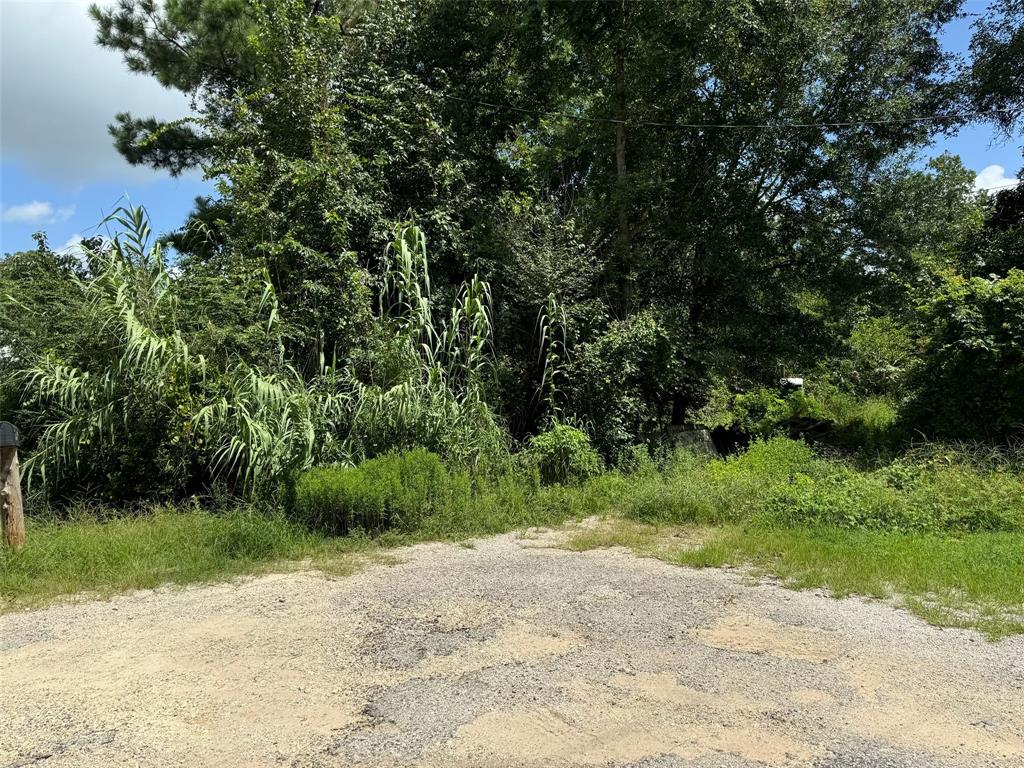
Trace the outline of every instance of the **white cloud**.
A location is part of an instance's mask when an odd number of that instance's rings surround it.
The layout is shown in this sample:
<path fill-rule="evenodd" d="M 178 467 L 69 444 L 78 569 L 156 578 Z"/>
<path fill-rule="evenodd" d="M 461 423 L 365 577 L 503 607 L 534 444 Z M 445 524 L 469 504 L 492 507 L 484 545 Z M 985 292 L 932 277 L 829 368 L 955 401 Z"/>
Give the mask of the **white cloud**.
<path fill-rule="evenodd" d="M 58 253 L 63 254 L 79 253 L 81 250 L 80 245 L 83 239 L 81 234 L 76 233 L 69 238 L 61 247 L 54 251 Z"/>
<path fill-rule="evenodd" d="M 993 164 L 986 167 L 981 171 L 977 173 L 974 186 L 975 190 L 992 190 L 1000 187 L 1004 188 L 1017 183 L 1017 179 L 1006 175 L 1005 167 L 997 164 Z"/>
<path fill-rule="evenodd" d="M 95 44 L 96 28 L 88 14 L 88 0 L 0 0 L 0 143 L 4 160 L 18 163 L 34 176 L 45 176 L 72 186 L 80 183 L 100 181 L 135 182 L 153 180 L 166 175 L 147 168 L 130 166 L 117 152 L 106 129 L 117 112 L 128 111 L 141 117 L 176 118 L 190 113 L 187 97 L 179 92 L 163 88 L 153 78 L 129 72 L 118 53 L 101 48 Z M 100 4 L 109 5 L 111 0 L 100 0 Z"/>
<path fill-rule="evenodd" d="M 6 207 L 3 211 L 2 220 L 6 223 L 35 224 L 50 224 L 67 221 L 75 213 L 76 207 L 73 205 L 61 207 L 55 210 L 51 202 L 41 201 L 32 201 L 27 203 Z"/>
<path fill-rule="evenodd" d="M 47 223 L 53 220 L 54 208 L 49 202 L 34 201 L 4 208 L 2 218 L 5 223 Z"/>
<path fill-rule="evenodd" d="M 56 253 L 73 257 L 77 260 L 84 266 L 86 265 L 86 256 L 81 244 L 84 238 L 81 234 L 75 233 L 61 246 L 55 250 Z"/>

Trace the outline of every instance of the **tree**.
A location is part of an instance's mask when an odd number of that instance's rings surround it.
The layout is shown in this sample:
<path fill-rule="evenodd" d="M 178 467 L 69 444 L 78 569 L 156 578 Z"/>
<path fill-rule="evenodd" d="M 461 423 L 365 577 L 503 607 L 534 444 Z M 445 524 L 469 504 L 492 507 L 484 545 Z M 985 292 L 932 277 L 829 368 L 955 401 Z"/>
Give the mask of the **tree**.
<path fill-rule="evenodd" d="M 990 118 L 1008 133 L 1024 125 L 1024 41 L 1024 0 L 995 0 L 987 13 L 976 22 L 970 48 L 971 54 L 968 87 L 968 94 L 974 108 L 990 113 Z"/>
<path fill-rule="evenodd" d="M 121 52 L 129 70 L 154 76 L 163 86 L 191 94 L 205 104 L 212 95 L 227 96 L 250 81 L 253 75 L 247 40 L 253 25 L 249 3 L 244 0 L 120 0 L 108 9 L 92 4 L 90 13 L 97 23 L 97 42 L 102 46 Z M 167 169 L 175 176 L 186 169 L 200 165 L 208 156 L 211 146 L 209 138 L 186 121 L 159 121 L 154 118 L 140 118 L 121 112 L 110 129 L 116 147 L 129 162 Z"/>
<path fill-rule="evenodd" d="M 122 51 L 132 67 L 192 93 L 201 119 L 167 128 L 137 122 L 130 145 L 145 160 L 174 169 L 201 160 L 220 185 L 220 200 L 196 214 L 216 236 L 202 241 L 185 261 L 246 275 L 266 266 L 280 300 L 288 357 L 307 373 L 317 369 L 320 358 L 345 360 L 373 335 L 369 296 L 382 268 L 376 257 L 394 222 L 411 214 L 431 235 L 432 273 L 442 294 L 477 272 L 493 280 L 499 349 L 510 403 L 525 400 L 535 349 L 530 337 L 540 303 L 563 285 L 542 285 L 558 260 L 575 253 L 587 257 L 577 272 L 557 268 L 566 283 L 561 301 L 578 344 L 591 344 L 608 333 L 614 322 L 641 322 L 647 311 L 665 319 L 680 368 L 694 381 L 677 384 L 644 406 L 680 418 L 700 404 L 702 384 L 712 373 L 734 381 L 773 377 L 779 364 L 803 368 L 850 333 L 832 322 L 855 295 L 876 283 L 871 271 L 891 270 L 907 250 L 890 234 L 889 211 L 872 203 L 887 177 L 897 186 L 907 172 L 905 158 L 940 128 L 956 124 L 955 62 L 943 52 L 937 36 L 961 6 L 959 0 L 784 3 L 783 0 L 668 0 L 648 3 L 266 0 L 236 5 L 225 0 L 122 0 L 113 11 L 96 11 L 101 43 Z"/>

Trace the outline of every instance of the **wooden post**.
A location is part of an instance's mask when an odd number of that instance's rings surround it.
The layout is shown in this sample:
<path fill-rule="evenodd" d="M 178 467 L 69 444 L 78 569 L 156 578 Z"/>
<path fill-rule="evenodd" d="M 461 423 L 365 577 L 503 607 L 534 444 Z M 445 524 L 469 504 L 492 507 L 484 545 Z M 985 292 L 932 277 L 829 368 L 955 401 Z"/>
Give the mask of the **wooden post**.
<path fill-rule="evenodd" d="M 25 538 L 24 510 L 20 482 L 20 475 L 17 452 L 17 446 L 0 447 L 0 495 L 2 506 L 2 523 L 4 543 L 16 551 L 24 546 Z"/>

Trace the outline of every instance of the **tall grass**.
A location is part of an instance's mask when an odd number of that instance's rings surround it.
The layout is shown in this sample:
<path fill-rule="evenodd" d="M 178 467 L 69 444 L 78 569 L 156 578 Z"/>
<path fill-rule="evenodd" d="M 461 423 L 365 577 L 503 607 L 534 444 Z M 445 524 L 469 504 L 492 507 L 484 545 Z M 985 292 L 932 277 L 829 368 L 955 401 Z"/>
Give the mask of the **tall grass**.
<path fill-rule="evenodd" d="M 271 567 L 276 563 L 309 559 L 322 568 L 343 573 L 356 567 L 359 561 L 351 554 L 363 548 L 359 540 L 329 540 L 277 514 L 241 509 L 215 514 L 199 509 L 156 508 L 145 514 L 101 519 L 85 513 L 63 522 L 28 520 L 26 548 L 17 552 L 0 548 L 0 606 L 10 608 L 40 604 L 57 597 L 81 592 L 101 597 L 129 590 L 155 587 L 165 583 L 180 584 L 218 580 Z"/>
<path fill-rule="evenodd" d="M 35 445 L 25 465 L 30 484 L 42 484 L 52 498 L 96 495 L 114 504 L 140 498 L 175 498 L 216 482 L 226 482 L 240 495 L 272 493 L 287 476 L 327 462 L 349 464 L 392 449 L 425 445 L 457 463 L 468 464 L 507 452 L 507 438 L 484 397 L 493 373 L 492 326 L 489 285 L 475 277 L 462 286 L 447 312 L 435 310 L 430 292 L 425 235 L 414 225 L 401 226 L 387 251 L 379 318 L 407 366 L 397 381 L 363 381 L 352 367 L 329 367 L 322 359 L 316 375 L 304 377 L 281 357 L 256 364 L 240 359 L 217 367 L 190 346 L 189 327 L 178 314 L 182 284 L 170 271 L 160 244 L 150 245 L 151 232 L 142 208 L 117 210 L 107 221 L 120 230 L 109 243 L 87 253 L 91 274 L 76 280 L 95 336 L 77 361 L 63 361 L 43 352 L 19 374 L 25 397 L 25 429 Z M 260 327 L 251 330 L 271 347 L 282 348 L 275 291 L 267 278 L 260 307 Z"/>
<path fill-rule="evenodd" d="M 0 595 L 9 605 L 84 590 L 107 594 L 125 589 L 228 577 L 300 558 L 351 568 L 350 552 L 426 540 L 458 540 L 533 526 L 551 526 L 592 515 L 622 520 L 633 527 L 580 537 L 577 549 L 620 543 L 684 565 L 747 564 L 779 576 L 792 587 L 824 586 L 839 594 L 902 595 L 906 605 L 935 623 L 978 627 L 994 636 L 1024 629 L 1024 476 L 991 455 L 982 460 L 945 449 L 869 470 L 817 455 L 802 442 L 779 438 L 757 442 L 742 455 L 721 460 L 681 451 L 660 464 L 641 461 L 633 473 L 607 472 L 566 484 L 544 484 L 535 462 L 511 462 L 495 473 L 446 465 L 424 449 L 387 455 L 350 467 L 322 467 L 299 476 L 293 501 L 279 513 L 172 511 L 106 521 L 75 519 L 65 524 L 32 522 L 25 551 L 0 555 Z M 660 529 L 697 531 L 655 548 Z"/>
<path fill-rule="evenodd" d="M 636 520 L 717 524 L 756 521 L 796 526 L 830 526 L 906 532 L 1024 531 L 1024 478 L 1007 465 L 978 466 L 967 461 L 938 458 L 926 460 L 901 459 L 876 469 L 862 470 L 843 460 L 823 458 L 802 442 L 779 437 L 755 442 L 745 453 L 726 459 L 713 459 L 684 452 L 674 455 L 661 470 L 638 478 L 621 511 Z"/>

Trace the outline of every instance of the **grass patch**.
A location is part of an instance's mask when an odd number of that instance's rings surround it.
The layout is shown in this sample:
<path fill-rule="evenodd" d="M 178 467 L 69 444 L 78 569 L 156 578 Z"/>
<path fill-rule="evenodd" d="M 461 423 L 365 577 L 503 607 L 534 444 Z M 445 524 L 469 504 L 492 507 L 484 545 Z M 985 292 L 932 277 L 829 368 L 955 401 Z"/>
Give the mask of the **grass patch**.
<path fill-rule="evenodd" d="M 575 532 L 563 546 L 572 551 L 584 551 L 607 548 L 626 547 L 639 556 L 666 559 L 681 551 L 701 547 L 720 530 L 711 526 L 691 525 L 656 525 L 618 518 L 604 518 L 597 525 Z"/>
<path fill-rule="evenodd" d="M 648 459 L 630 473 L 608 472 L 566 484 L 546 484 L 532 465 L 512 462 L 502 471 L 471 473 L 445 467 L 438 457 L 419 451 L 383 456 L 351 469 L 321 468 L 300 477 L 288 515 L 236 510 L 218 514 L 195 509 L 158 509 L 150 514 L 99 521 L 94 514 L 65 522 L 30 521 L 27 548 L 20 553 L 0 552 L 0 599 L 3 607 L 31 604 L 77 592 L 105 595 L 163 584 L 209 581 L 301 564 L 336 573 L 350 572 L 370 555 L 380 557 L 385 548 L 438 539 L 472 547 L 471 539 L 530 527 L 551 528 L 588 515 L 614 519 L 595 528 L 577 531 L 567 546 L 577 549 L 624 545 L 639 554 L 691 566 L 749 565 L 753 573 L 773 574 L 793 588 L 825 587 L 837 595 L 858 594 L 902 601 L 909 609 L 936 625 L 977 627 L 992 637 L 1024 632 L 1024 480 L 1018 467 L 998 457 L 979 458 L 963 451 L 937 450 L 866 468 L 815 454 L 807 445 L 790 439 L 758 441 L 744 454 L 724 460 L 680 452 L 657 465 Z"/>
<path fill-rule="evenodd" d="M 652 556 L 674 564 L 695 567 L 750 566 L 754 574 L 776 576 L 785 586 L 793 589 L 826 588 L 836 597 L 860 595 L 893 600 L 933 625 L 978 629 L 992 639 L 1024 632 L 1024 534 L 983 532 L 949 536 L 928 533 L 912 534 L 830 527 L 802 528 L 728 525 L 718 529 L 682 529 L 670 527 L 638 524 L 623 520 L 575 535 L 566 546 L 576 550 L 623 545 L 643 556 Z"/>
<path fill-rule="evenodd" d="M 0 610 L 40 606 L 57 598 L 80 593 L 85 597 L 105 598 L 118 593 L 163 585 L 221 581 L 242 575 L 309 567 L 335 575 L 347 575 L 368 562 L 387 560 L 386 549 L 434 540 L 458 542 L 532 526 L 554 526 L 573 518 L 608 510 L 622 479 L 612 474 L 597 479 L 585 488 L 539 487 L 516 474 L 472 481 L 468 475 L 453 472 L 450 490 L 428 515 L 421 516 L 414 527 L 370 533 L 357 529 L 342 537 L 324 534 L 279 512 L 273 513 L 242 509 L 218 513 L 196 508 L 157 507 L 144 514 L 103 517 L 103 510 L 82 511 L 66 520 L 27 519 L 26 548 L 16 553 L 0 547 Z"/>
<path fill-rule="evenodd" d="M 84 593 L 92 597 L 107 597 L 116 593 L 162 585 L 224 580 L 241 575 L 308 565 L 338 576 L 356 571 L 379 547 L 365 538 L 331 539 L 311 533 L 280 515 L 241 510 L 217 514 L 195 509 L 159 508 L 150 514 L 101 520 L 85 517 L 59 522 L 27 521 L 27 546 L 17 553 L 0 548 L 0 609 L 38 606 L 61 596 Z"/>

